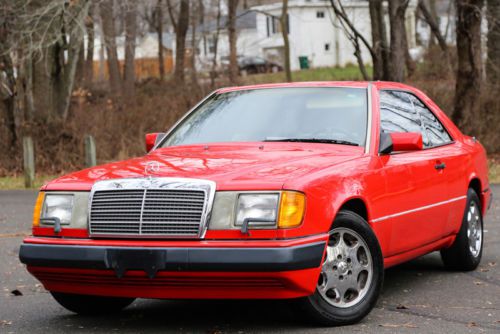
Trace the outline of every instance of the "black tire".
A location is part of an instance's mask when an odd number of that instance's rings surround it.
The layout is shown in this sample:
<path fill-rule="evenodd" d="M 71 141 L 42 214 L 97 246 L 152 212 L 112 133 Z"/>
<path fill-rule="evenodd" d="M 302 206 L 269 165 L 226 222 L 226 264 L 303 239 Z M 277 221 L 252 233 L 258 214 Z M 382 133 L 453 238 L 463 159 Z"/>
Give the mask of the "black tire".
<path fill-rule="evenodd" d="M 477 268 L 481 260 L 483 249 L 484 236 L 483 235 L 483 221 L 481 211 L 481 203 L 477 194 L 473 189 L 468 189 L 467 196 L 467 203 L 465 208 L 464 215 L 460 229 L 453 244 L 448 248 L 441 250 L 441 255 L 444 265 L 451 270 L 464 271 L 471 271 Z M 476 205 L 478 221 L 475 223 L 480 225 L 480 241 L 479 252 L 474 254 L 470 246 L 468 234 L 469 222 L 468 218 L 471 205 Z"/>
<path fill-rule="evenodd" d="M 52 295 L 59 304 L 68 310 L 81 315 L 102 315 L 116 313 L 130 305 L 136 298 L 105 297 L 101 296 L 85 295 L 72 294 L 55 292 L 51 292 Z"/>
<path fill-rule="evenodd" d="M 357 302 L 353 305 L 348 307 L 337 307 L 327 302 L 317 289 L 313 295 L 299 299 L 296 305 L 301 313 L 316 324 L 330 326 L 342 326 L 356 323 L 363 319 L 372 309 L 375 305 L 379 296 L 383 284 L 384 274 L 383 256 L 377 238 L 368 224 L 362 217 L 350 211 L 340 211 L 333 224 L 332 229 L 340 228 L 344 228 L 352 230 L 360 236 L 366 244 L 369 249 L 372 258 L 373 268 L 373 274 L 370 285 L 365 295 Z"/>

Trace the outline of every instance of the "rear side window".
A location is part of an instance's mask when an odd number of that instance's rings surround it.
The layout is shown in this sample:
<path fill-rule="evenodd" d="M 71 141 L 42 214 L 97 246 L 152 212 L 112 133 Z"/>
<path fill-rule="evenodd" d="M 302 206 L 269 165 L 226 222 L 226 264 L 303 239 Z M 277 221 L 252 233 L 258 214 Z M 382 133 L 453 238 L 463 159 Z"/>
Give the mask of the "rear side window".
<path fill-rule="evenodd" d="M 442 145 L 451 142 L 451 138 L 443 126 L 430 110 L 417 98 L 413 95 L 406 92 L 385 90 L 380 92 L 381 131 L 389 133 L 396 132 L 417 132 L 422 134 L 423 144 L 424 148 L 427 148 Z"/>
<path fill-rule="evenodd" d="M 426 134 L 427 134 L 429 143 L 428 142 L 429 147 L 437 146 L 445 144 L 451 142 L 452 140 L 450 136 L 444 127 L 441 123 L 436 117 L 419 99 L 412 95 L 412 100 L 415 110 L 420 114 Z"/>

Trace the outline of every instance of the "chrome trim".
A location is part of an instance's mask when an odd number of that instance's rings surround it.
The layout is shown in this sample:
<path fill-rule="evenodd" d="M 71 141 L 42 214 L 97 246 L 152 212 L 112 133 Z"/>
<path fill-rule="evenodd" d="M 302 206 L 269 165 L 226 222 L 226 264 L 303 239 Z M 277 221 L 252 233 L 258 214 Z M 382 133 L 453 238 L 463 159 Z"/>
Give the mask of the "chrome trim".
<path fill-rule="evenodd" d="M 372 114 L 373 110 L 372 105 L 372 83 L 369 83 L 367 89 L 367 119 L 367 126 L 365 142 L 365 152 L 367 155 L 370 151 L 372 130 L 372 125 L 373 119 Z"/>
<path fill-rule="evenodd" d="M 411 213 L 428 209 L 434 207 L 442 205 L 468 198 L 465 195 L 461 196 L 444 201 L 432 204 L 401 212 L 373 219 L 370 221 L 373 223 L 400 216 Z"/>
<path fill-rule="evenodd" d="M 199 226 L 197 238 L 204 238 L 208 227 L 208 224 L 212 210 L 216 187 L 216 183 L 209 180 L 186 178 L 156 177 L 148 177 L 146 178 L 128 178 L 107 180 L 99 181 L 94 184 L 90 193 L 88 205 L 89 236 L 93 237 L 107 237 L 130 238 L 186 238 L 186 236 L 180 235 L 158 234 L 142 234 L 142 217 L 144 206 L 144 202 L 147 190 L 192 190 L 203 191 L 205 194 L 205 199 L 203 205 L 202 217 Z M 93 198 L 96 191 L 104 191 L 107 190 L 145 190 L 141 208 L 141 216 L 139 226 L 139 234 L 119 234 L 97 233 L 92 233 L 91 215 Z M 192 238 L 192 234 L 188 236 Z"/>

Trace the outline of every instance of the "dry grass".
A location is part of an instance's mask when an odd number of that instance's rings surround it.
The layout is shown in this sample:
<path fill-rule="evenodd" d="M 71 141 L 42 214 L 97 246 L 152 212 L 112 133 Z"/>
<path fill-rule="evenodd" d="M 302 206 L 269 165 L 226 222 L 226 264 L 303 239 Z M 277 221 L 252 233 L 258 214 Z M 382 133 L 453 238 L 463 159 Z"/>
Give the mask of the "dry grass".
<path fill-rule="evenodd" d="M 25 189 L 24 178 L 23 176 L 8 176 L 6 177 L 0 177 L 0 190 L 10 190 Z M 58 177 L 53 175 L 37 175 L 35 181 L 35 186 L 31 189 L 37 189 L 41 187 L 44 183 Z"/>

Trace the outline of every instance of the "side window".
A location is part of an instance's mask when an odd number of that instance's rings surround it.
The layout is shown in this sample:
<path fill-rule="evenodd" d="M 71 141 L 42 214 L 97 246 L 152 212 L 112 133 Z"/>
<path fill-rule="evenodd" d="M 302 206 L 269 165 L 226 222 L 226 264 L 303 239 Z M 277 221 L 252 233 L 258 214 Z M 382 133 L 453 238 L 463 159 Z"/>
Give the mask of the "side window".
<path fill-rule="evenodd" d="M 428 138 L 428 147 L 439 146 L 451 142 L 452 140 L 450 136 L 439 120 L 436 117 L 419 99 L 412 95 L 412 100 L 414 107 L 416 111 L 420 116 L 423 123 L 424 128 Z"/>
<path fill-rule="evenodd" d="M 381 131 L 386 133 L 399 132 L 417 132 L 422 133 L 424 144 L 425 146 L 426 137 L 420 117 L 413 107 L 410 94 L 398 91 L 380 91 L 380 107 L 381 127 Z"/>

